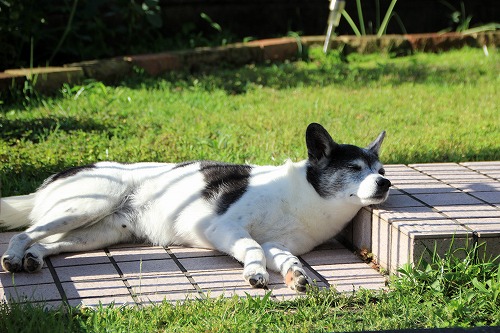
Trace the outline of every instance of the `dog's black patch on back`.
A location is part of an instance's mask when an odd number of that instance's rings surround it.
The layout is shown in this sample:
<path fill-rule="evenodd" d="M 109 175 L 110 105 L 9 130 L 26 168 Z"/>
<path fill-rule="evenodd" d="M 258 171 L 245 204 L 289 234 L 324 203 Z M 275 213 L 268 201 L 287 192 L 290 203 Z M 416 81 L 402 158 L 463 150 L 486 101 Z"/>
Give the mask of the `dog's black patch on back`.
<path fill-rule="evenodd" d="M 96 166 L 93 164 L 88 164 L 90 165 L 71 167 L 53 175 L 46 179 L 39 189 L 41 189 L 47 186 L 57 180 L 58 180 L 70 177 L 75 175 L 82 171 L 94 169 Z"/>
<path fill-rule="evenodd" d="M 216 211 L 218 215 L 224 214 L 232 204 L 238 200 L 244 194 L 248 187 L 250 174 L 252 167 L 247 165 L 238 165 L 203 161 L 205 162 L 200 162 L 200 170 L 204 177 L 205 183 L 205 187 L 202 193 L 203 199 L 210 201 L 214 201 L 216 205 Z"/>
<path fill-rule="evenodd" d="M 188 161 L 186 162 L 182 162 L 177 164 L 172 168 L 175 169 L 185 167 L 193 164 L 197 162 L 195 161 Z"/>

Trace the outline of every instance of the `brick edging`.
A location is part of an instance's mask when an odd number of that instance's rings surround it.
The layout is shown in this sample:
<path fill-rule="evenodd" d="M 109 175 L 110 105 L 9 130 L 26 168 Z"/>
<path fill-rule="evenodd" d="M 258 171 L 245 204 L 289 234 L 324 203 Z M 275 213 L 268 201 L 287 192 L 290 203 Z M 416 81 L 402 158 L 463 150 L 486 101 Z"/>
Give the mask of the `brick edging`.
<path fill-rule="evenodd" d="M 222 63 L 240 66 L 245 64 L 291 60 L 297 59 L 304 48 L 322 45 L 326 36 L 306 36 L 297 38 L 287 37 L 258 40 L 245 43 L 236 43 L 218 47 L 203 47 L 189 50 L 126 56 L 68 64 L 58 67 L 51 67 L 27 69 L 16 69 L 0 72 L 0 93 L 13 89 L 21 89 L 27 80 L 33 80 L 38 91 L 45 92 L 52 92 L 60 88 L 63 83 L 76 84 L 80 83 L 85 79 L 94 79 L 106 82 L 116 81 L 130 74 L 134 67 L 141 68 L 150 75 L 159 75 L 166 72 L 185 69 L 191 69 L 208 65 L 215 66 Z M 500 31 L 492 31 L 466 35 L 458 33 L 432 34 L 386 35 L 381 37 L 371 36 L 338 36 L 331 39 L 330 47 L 334 49 L 342 48 L 347 52 L 367 53 L 380 52 L 386 52 L 406 54 L 416 51 L 425 52 L 437 52 L 466 46 L 475 47 L 481 47 L 485 46 L 496 47 L 500 45 Z"/>

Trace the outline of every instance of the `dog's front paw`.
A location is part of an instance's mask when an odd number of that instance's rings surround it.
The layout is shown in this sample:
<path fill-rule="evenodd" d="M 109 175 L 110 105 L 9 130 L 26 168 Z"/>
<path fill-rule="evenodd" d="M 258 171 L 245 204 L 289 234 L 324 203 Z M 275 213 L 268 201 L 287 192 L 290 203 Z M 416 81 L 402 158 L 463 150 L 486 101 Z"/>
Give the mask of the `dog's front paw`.
<path fill-rule="evenodd" d="M 18 272 L 22 270 L 22 258 L 19 257 L 15 255 L 6 253 L 2 256 L 1 261 L 2 268 L 6 271 L 11 272 Z"/>
<path fill-rule="evenodd" d="M 285 282 L 288 287 L 293 290 L 300 292 L 305 292 L 308 286 L 311 282 L 311 280 L 303 269 L 299 267 L 291 267 L 287 272 L 285 276 Z"/>
<path fill-rule="evenodd" d="M 41 270 L 43 266 L 44 262 L 42 258 L 38 256 L 38 255 L 28 251 L 24 254 L 23 263 L 24 270 L 30 273 L 33 273 Z"/>
<path fill-rule="evenodd" d="M 252 287 L 258 288 L 262 288 L 266 286 L 267 286 L 268 280 L 268 278 L 262 274 L 259 273 L 249 277 L 248 281 Z"/>
<path fill-rule="evenodd" d="M 267 286 L 269 279 L 269 275 L 265 269 L 256 269 L 248 270 L 250 269 L 245 269 L 244 273 L 244 277 L 252 287 L 257 288 L 262 288 L 266 286 Z"/>

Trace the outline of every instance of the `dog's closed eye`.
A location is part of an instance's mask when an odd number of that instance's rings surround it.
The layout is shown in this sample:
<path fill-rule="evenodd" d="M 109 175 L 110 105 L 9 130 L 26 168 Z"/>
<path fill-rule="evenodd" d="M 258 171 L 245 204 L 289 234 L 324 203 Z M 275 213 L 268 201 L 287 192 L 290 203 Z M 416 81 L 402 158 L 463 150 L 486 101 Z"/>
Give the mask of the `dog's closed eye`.
<path fill-rule="evenodd" d="M 347 167 L 348 168 L 355 171 L 361 171 L 362 169 L 363 168 L 359 165 L 355 164 L 351 164 L 347 165 Z"/>

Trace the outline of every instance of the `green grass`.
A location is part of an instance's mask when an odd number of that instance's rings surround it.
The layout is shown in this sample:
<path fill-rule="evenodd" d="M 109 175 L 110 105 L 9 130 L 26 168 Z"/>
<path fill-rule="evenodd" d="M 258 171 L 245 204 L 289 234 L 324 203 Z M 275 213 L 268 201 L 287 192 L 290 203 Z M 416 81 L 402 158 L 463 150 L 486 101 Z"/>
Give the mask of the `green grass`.
<path fill-rule="evenodd" d="M 381 156 L 385 163 L 440 162 L 500 159 L 498 108 L 500 73 L 500 55 L 492 49 L 488 58 L 478 49 L 466 49 L 440 54 L 419 54 L 394 59 L 388 55 L 350 55 L 346 64 L 336 52 L 324 56 L 319 49 L 311 49 L 309 61 L 220 69 L 207 68 L 194 73 L 174 73 L 156 79 L 137 73 L 118 86 L 107 86 L 99 82 L 91 82 L 82 86 L 66 87 L 55 97 L 19 94 L 16 100 L 0 104 L 0 170 L 4 196 L 25 193 L 33 190 L 45 177 L 65 167 L 90 163 L 100 160 L 135 161 L 178 161 L 196 159 L 212 159 L 238 163 L 279 164 L 287 158 L 298 160 L 306 157 L 304 131 L 309 122 L 321 122 L 338 142 L 366 145 L 383 129 L 388 132 Z"/>
<path fill-rule="evenodd" d="M 27 193 L 34 190 L 46 176 L 65 167 L 103 160 L 134 161 L 180 161 L 194 159 L 213 159 L 239 163 L 278 164 L 287 158 L 298 160 L 306 157 L 304 130 L 309 122 L 321 122 L 337 141 L 366 146 L 383 128 L 389 132 L 381 156 L 386 163 L 443 162 L 500 159 L 498 108 L 500 73 L 500 56 L 493 49 L 486 58 L 480 49 L 466 49 L 439 54 L 419 54 L 398 58 L 387 55 L 350 55 L 344 63 L 336 52 L 324 56 L 319 49 L 312 49 L 308 61 L 221 69 L 205 68 L 195 73 L 173 73 L 160 78 L 152 78 L 138 73 L 115 87 L 96 82 L 65 88 L 54 97 L 18 92 L 0 104 L 0 178 L 4 196 Z M 476 260 L 468 253 L 463 261 L 450 254 L 414 268 L 402 268 L 401 278 L 392 280 L 388 291 L 365 291 L 344 295 L 328 291 L 311 290 L 308 296 L 294 301 L 274 302 L 268 298 L 218 299 L 191 301 L 175 306 L 167 303 L 143 309 L 112 307 L 47 311 L 36 305 L 0 305 L 0 332 L 58 332 L 233 331 L 312 332 L 434 327 L 500 325 L 500 267 L 491 260 Z"/>
<path fill-rule="evenodd" d="M 110 306 L 91 308 L 75 308 L 47 311 L 36 305 L 0 304 L 0 332 L 209 332 L 332 332 L 413 328 L 494 326 L 500 324 L 500 265 L 491 260 L 474 258 L 474 249 L 458 249 L 463 253 L 459 254 L 448 252 L 443 258 L 436 256 L 428 263 L 423 262 L 415 268 L 407 266 L 401 269 L 401 277 L 392 279 L 388 289 L 383 291 L 360 290 L 355 293 L 341 294 L 328 290 L 311 289 L 306 296 L 292 301 L 276 302 L 269 297 L 219 298 L 200 301 L 192 300 L 176 305 L 167 302 L 142 308 Z"/>

